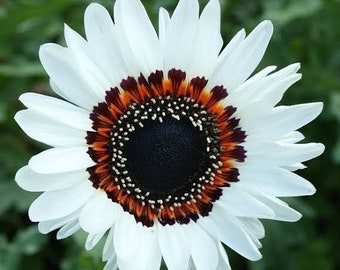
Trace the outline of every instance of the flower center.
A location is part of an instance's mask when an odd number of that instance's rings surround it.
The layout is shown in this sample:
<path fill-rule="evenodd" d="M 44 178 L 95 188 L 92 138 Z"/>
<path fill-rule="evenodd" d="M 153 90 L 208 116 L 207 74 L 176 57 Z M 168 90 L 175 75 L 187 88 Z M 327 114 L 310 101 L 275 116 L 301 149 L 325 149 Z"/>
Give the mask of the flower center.
<path fill-rule="evenodd" d="M 136 79 L 129 77 L 121 82 L 121 90 L 113 88 L 107 92 L 106 100 L 94 107 L 91 117 L 94 131 L 88 132 L 87 139 L 89 146 L 89 155 L 97 164 L 88 169 L 93 186 L 106 192 L 111 200 L 120 204 L 124 210 L 134 215 L 136 220 L 146 226 L 152 226 L 157 219 L 162 224 L 187 223 L 209 214 L 213 206 L 213 202 L 219 199 L 222 193 L 222 187 L 228 186 L 230 182 L 237 181 L 238 173 L 235 163 L 244 161 L 245 151 L 239 144 L 245 140 L 245 134 L 238 126 L 239 121 L 232 116 L 236 109 L 231 106 L 222 106 L 220 101 L 228 95 L 223 87 L 218 86 L 209 91 L 205 89 L 207 82 L 204 78 L 195 78 L 190 81 L 185 81 L 185 73 L 174 69 L 168 73 L 167 80 L 159 70 L 151 74 L 147 80 L 142 75 Z"/>
<path fill-rule="evenodd" d="M 180 121 L 166 116 L 162 123 L 150 120 L 144 124 L 144 128 L 140 128 L 130 135 L 130 139 L 125 145 L 123 153 L 127 159 L 126 164 L 131 178 L 144 188 L 160 195 L 165 192 L 173 192 L 177 189 L 191 183 L 200 173 L 209 161 L 206 152 L 206 142 L 204 137 L 190 122 L 185 120 Z"/>

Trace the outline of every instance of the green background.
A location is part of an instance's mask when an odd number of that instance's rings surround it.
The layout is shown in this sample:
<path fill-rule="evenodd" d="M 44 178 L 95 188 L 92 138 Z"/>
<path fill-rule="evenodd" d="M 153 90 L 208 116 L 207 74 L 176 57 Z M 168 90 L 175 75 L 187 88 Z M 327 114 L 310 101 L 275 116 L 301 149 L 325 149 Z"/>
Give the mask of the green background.
<path fill-rule="evenodd" d="M 317 193 L 311 197 L 288 199 L 289 203 L 304 214 L 303 219 L 296 223 L 289 223 L 265 221 L 266 236 L 262 241 L 263 259 L 257 262 L 250 262 L 228 249 L 233 269 L 239 270 L 246 269 L 311 270 L 316 269 L 323 270 L 340 269 L 340 221 L 339 217 L 340 205 L 340 98 L 340 0 L 276 0 L 258 1 L 234 0 L 222 1 L 222 32 L 225 43 L 241 28 L 245 26 L 247 33 L 263 19 L 273 20 L 275 32 L 261 66 L 276 65 L 280 68 L 294 62 L 301 62 L 303 78 L 288 91 L 281 104 L 291 104 L 318 101 L 324 101 L 324 109 L 320 117 L 302 130 L 306 136 L 306 141 L 323 142 L 326 146 L 326 152 L 320 157 L 307 163 L 309 168 L 298 173 L 309 179 L 317 188 Z M 60 241 L 55 241 L 55 232 L 45 236 L 38 233 L 36 224 L 32 224 L 27 217 L 27 211 L 30 204 L 38 194 L 23 191 L 14 183 L 14 176 L 17 169 L 26 164 L 31 156 L 47 147 L 28 138 L 13 120 L 14 113 L 23 108 L 18 99 L 19 95 L 27 91 L 32 91 L 52 95 L 48 83 L 48 78 L 39 62 L 38 55 L 39 46 L 49 41 L 64 44 L 63 35 L 63 22 L 83 34 L 83 14 L 90 0 L 0 0 L 0 270 L 42 269 L 57 270 L 85 270 L 102 269 L 104 264 L 100 260 L 101 246 L 90 252 L 84 250 L 84 234 L 78 233 L 73 237 Z M 156 1 L 143 1 L 155 25 L 157 24 L 157 13 L 160 5 L 173 12 L 176 1 L 160 0 Z M 112 10 L 112 0 L 97 1 Z M 201 1 L 202 6 L 208 1 Z"/>

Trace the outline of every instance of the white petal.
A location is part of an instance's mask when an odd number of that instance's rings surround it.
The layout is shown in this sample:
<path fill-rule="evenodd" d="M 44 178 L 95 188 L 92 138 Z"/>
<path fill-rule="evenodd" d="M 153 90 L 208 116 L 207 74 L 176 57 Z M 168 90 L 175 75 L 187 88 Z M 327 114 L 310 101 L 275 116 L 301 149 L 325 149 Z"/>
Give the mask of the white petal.
<path fill-rule="evenodd" d="M 72 187 L 73 186 L 85 181 L 88 181 L 88 174 L 85 170 L 75 171 L 65 173 L 49 174 L 40 174 L 33 171 L 27 166 L 23 166 L 16 174 L 15 180 L 20 187 L 28 191 L 38 192 L 47 191 L 58 190 Z"/>
<path fill-rule="evenodd" d="M 240 181 L 236 184 L 239 186 L 249 187 L 251 188 L 258 189 L 270 195 L 279 197 L 284 196 L 296 196 L 311 195 L 315 193 L 315 188 L 310 182 L 299 176 L 293 173 L 281 168 L 277 167 L 270 167 L 262 168 L 258 166 L 254 167 L 249 166 L 239 168 L 240 177 L 239 175 Z"/>
<path fill-rule="evenodd" d="M 244 89 L 250 86 L 251 86 L 255 85 L 253 84 L 266 77 L 267 77 L 268 74 L 275 70 L 276 70 L 277 67 L 275 66 L 269 66 L 267 67 L 266 67 L 257 73 L 252 76 L 243 83 L 235 91 L 235 92 L 237 91 L 241 92 L 243 88 Z M 232 92 L 233 94 L 235 93 L 233 92 Z"/>
<path fill-rule="evenodd" d="M 110 259 L 106 264 L 104 268 L 102 269 L 105 270 L 116 270 L 118 269 L 118 265 L 116 259 Z"/>
<path fill-rule="evenodd" d="M 265 232 L 263 224 L 257 218 L 245 217 L 239 217 L 239 219 L 243 224 L 247 230 L 247 231 L 252 233 L 256 238 L 260 239 L 264 237 L 265 236 Z"/>
<path fill-rule="evenodd" d="M 137 73 L 132 75 L 137 75 L 141 72 L 144 74 L 149 74 L 157 69 L 162 69 L 159 41 L 155 30 L 141 2 L 134 0 L 129 1 L 123 0 L 117 0 L 114 9 L 115 27 L 116 25 L 117 33 L 120 37 L 119 41 L 121 45 L 121 52 L 122 52 L 126 63 L 133 64 L 137 69 Z"/>
<path fill-rule="evenodd" d="M 249 226 L 249 222 L 242 219 L 244 217 L 239 217 L 238 219 L 244 226 L 244 228 L 254 243 L 257 247 L 257 248 L 261 248 L 262 246 L 261 241 L 260 243 L 259 238 L 262 238 L 264 235 L 260 237 L 258 237 L 259 232 L 255 230 L 254 231 L 254 226 L 252 226 L 253 224 Z M 258 219 L 254 218 L 252 219 L 256 220 Z M 247 218 L 250 219 L 252 218 Z"/>
<path fill-rule="evenodd" d="M 299 162 L 303 162 L 311 159 L 318 156 L 323 153 L 325 146 L 319 143 L 293 144 L 282 143 L 278 143 L 267 141 L 254 141 L 245 143 L 245 148 L 247 151 L 247 157 L 248 161 L 258 165 L 266 163 L 266 167 L 271 164 L 280 166 L 293 164 Z"/>
<path fill-rule="evenodd" d="M 87 153 L 88 147 L 73 147 L 71 148 L 54 148 L 46 150 L 32 157 L 29 162 L 29 167 L 33 170 L 39 173 L 53 174 L 54 173 L 66 172 L 84 169 L 91 167 L 95 164 Z"/>
<path fill-rule="evenodd" d="M 273 211 L 264 204 L 247 194 L 247 193 L 237 189 L 238 182 L 230 187 L 223 189 L 223 195 L 220 200 L 217 202 L 215 202 L 232 214 L 239 217 L 246 216 L 244 217 L 272 218 L 275 216 Z"/>
<path fill-rule="evenodd" d="M 73 104 L 69 102 L 67 102 L 71 100 L 69 99 L 67 91 L 65 92 L 57 85 L 58 84 L 51 79 L 53 78 L 50 78 L 49 81 L 51 89 L 59 96 L 68 101 L 65 103 Z M 82 109 L 85 111 L 89 111 L 88 110 L 81 108 Z M 77 105 L 74 107 L 78 107 Z"/>
<path fill-rule="evenodd" d="M 282 168 L 293 172 L 294 171 L 303 169 L 307 168 L 304 164 L 300 163 L 292 163 L 294 164 L 285 165 L 281 166 Z"/>
<path fill-rule="evenodd" d="M 162 45 L 164 62 L 164 66 L 165 74 L 172 68 L 180 69 L 184 71 L 189 71 L 189 64 L 193 56 L 193 42 L 195 35 L 197 27 L 199 14 L 199 8 L 198 1 L 194 0 L 180 0 L 172 16 L 168 26 L 166 35 L 165 39 L 161 41 Z"/>
<path fill-rule="evenodd" d="M 275 212 L 275 216 L 274 219 L 277 220 L 292 222 L 298 221 L 302 216 L 300 213 L 293 209 L 288 206 L 288 204 L 272 196 L 266 194 L 257 190 L 249 189 L 246 191 L 256 198 L 261 201 L 269 207 Z"/>
<path fill-rule="evenodd" d="M 188 239 L 188 242 L 190 246 L 191 254 L 194 263 L 197 270 L 216 269 L 218 261 L 217 241 L 209 235 L 199 226 L 195 222 L 191 222 L 186 226 L 182 226 Z"/>
<path fill-rule="evenodd" d="M 88 199 L 92 196 L 95 190 L 91 185 L 90 180 L 67 189 L 46 192 L 39 196 L 31 205 L 29 209 L 29 216 L 32 221 L 42 221 L 61 218 L 71 214 L 84 205 Z"/>
<path fill-rule="evenodd" d="M 118 260 L 118 265 L 120 270 L 159 270 L 161 263 L 161 254 L 159 248 L 157 239 L 157 235 L 154 229 L 150 228 L 142 227 L 138 236 L 138 240 L 135 241 L 140 241 L 143 245 L 138 252 L 134 258 L 128 261 Z"/>
<path fill-rule="evenodd" d="M 210 213 L 208 217 L 200 218 L 198 221 L 205 229 L 211 233 L 218 239 L 231 248 L 243 256 L 250 260 L 258 260 L 262 257 L 256 246 L 246 231 L 243 225 L 235 216 L 229 215 L 227 211 L 222 208 L 215 202 L 213 209 Z"/>
<path fill-rule="evenodd" d="M 223 43 L 220 32 L 220 6 L 218 0 L 210 0 L 202 12 L 199 20 L 196 35 L 193 41 L 194 47 L 192 48 L 193 52 L 193 56 L 191 60 L 189 77 L 199 76 L 203 76 L 207 79 L 209 79 L 217 63 L 218 55 L 221 49 Z"/>
<path fill-rule="evenodd" d="M 230 41 L 223 50 L 219 56 L 219 58 L 218 62 L 219 66 L 217 68 L 223 63 L 229 61 L 232 56 L 233 52 L 239 47 L 244 40 L 246 36 L 245 30 L 243 29 L 241 29 Z M 213 86 L 216 85 L 215 83 Z"/>
<path fill-rule="evenodd" d="M 169 270 L 187 270 L 189 260 L 190 256 L 190 248 L 188 244 L 188 240 L 181 226 L 186 226 L 184 225 L 180 225 L 176 223 L 176 224 L 170 226 L 168 225 L 163 226 L 159 224 L 158 229 L 158 236 L 160 249 L 164 260 Z"/>
<path fill-rule="evenodd" d="M 256 74 L 230 94 L 228 97 L 230 103 L 237 107 L 238 111 L 242 111 L 250 106 L 254 106 L 253 103 L 261 102 L 266 109 L 270 110 L 281 100 L 284 93 L 290 86 L 301 78 L 301 74 L 292 73 L 287 76 L 279 76 L 278 74 L 286 73 L 281 70 L 267 76 L 255 79 L 255 77 L 259 77 L 263 74 Z M 243 119 L 242 124 L 246 122 L 247 119 Z M 246 118 L 247 114 L 242 117 Z M 254 110 L 257 108 L 255 106 Z"/>
<path fill-rule="evenodd" d="M 112 227 L 109 232 L 104 245 L 102 259 L 103 261 L 107 261 L 107 262 L 103 270 L 114 270 L 118 269 L 118 267 L 116 255 L 114 247 L 114 242 L 113 237 L 114 231 L 114 227 Z"/>
<path fill-rule="evenodd" d="M 39 232 L 43 234 L 46 234 L 52 232 L 52 231 L 64 226 L 65 225 L 77 219 L 78 219 L 79 213 L 79 211 L 75 211 L 75 212 L 61 218 L 57 218 L 57 219 L 43 221 L 39 222 L 38 227 Z"/>
<path fill-rule="evenodd" d="M 56 236 L 58 240 L 67 238 L 68 237 L 77 232 L 80 228 L 80 226 L 77 220 L 73 221 L 71 221 L 71 222 L 65 225 L 57 232 L 57 236 Z"/>
<path fill-rule="evenodd" d="M 116 218 L 117 214 L 116 208 L 113 202 L 107 197 L 106 193 L 102 191 L 98 191 L 86 204 L 83 208 L 80 214 L 79 218 L 79 222 L 83 230 L 91 234 L 99 234 L 108 230 L 113 224 Z"/>
<path fill-rule="evenodd" d="M 95 50 L 97 58 L 103 68 L 107 71 L 106 75 L 113 84 L 112 87 L 119 85 L 122 79 L 128 76 L 128 69 L 119 48 L 118 39 L 113 22 L 109 13 L 103 6 L 95 3 L 91 3 L 86 10 L 84 19 L 86 36 L 89 44 Z"/>
<path fill-rule="evenodd" d="M 101 239 L 104 236 L 105 232 L 101 232 L 103 233 L 95 234 L 89 234 L 86 240 L 85 246 L 86 250 L 92 250 L 97 244 Z"/>
<path fill-rule="evenodd" d="M 106 70 L 101 64 L 98 58 L 96 51 L 92 49 L 89 45 L 81 36 L 65 24 L 65 39 L 68 47 L 71 51 L 75 61 L 73 64 L 78 66 L 77 71 L 83 78 L 87 83 L 92 91 L 97 96 L 98 100 L 104 100 L 105 96 L 105 91 L 109 90 L 113 85 L 114 82 L 110 80 Z"/>
<path fill-rule="evenodd" d="M 19 125 L 25 132 L 27 135 L 36 140 L 51 146 L 70 146 L 85 145 L 86 143 L 85 136 L 86 138 L 86 132 L 66 126 L 63 124 L 58 123 L 50 119 L 45 117 L 41 114 L 35 112 L 31 110 L 24 110 L 17 112 L 14 118 Z"/>
<path fill-rule="evenodd" d="M 216 269 L 217 270 L 231 270 L 230 264 L 229 261 L 228 256 L 221 242 L 218 242 L 219 258 L 218 265 Z"/>
<path fill-rule="evenodd" d="M 214 85 L 218 85 L 222 84 L 225 88 L 232 92 L 235 89 L 248 78 L 258 65 L 263 56 L 273 32 L 273 24 L 269 21 L 263 21 L 250 33 L 246 39 L 230 53 L 230 57 L 225 57 L 216 68 L 216 72 L 213 76 L 212 81 Z"/>
<path fill-rule="evenodd" d="M 282 78 L 287 77 L 292 74 L 295 74 L 301 67 L 300 63 L 293 63 L 270 75 L 271 76 L 273 76 L 277 78 Z"/>
<path fill-rule="evenodd" d="M 125 213 L 121 214 L 115 225 L 114 238 L 114 246 L 117 253 L 118 258 L 123 261 L 128 261 L 133 259 L 143 247 L 144 243 L 139 240 L 139 235 L 141 232 L 141 224 L 136 222 L 132 215 Z"/>
<path fill-rule="evenodd" d="M 284 135 L 279 138 L 279 142 L 286 143 L 294 143 L 292 144 L 302 141 L 305 137 L 301 132 L 297 131 L 294 131 L 289 133 L 288 133 Z"/>
<path fill-rule="evenodd" d="M 89 112 L 83 109 L 72 104 L 59 99 L 35 93 L 25 93 L 20 96 L 19 100 L 27 107 L 32 110 L 36 111 L 42 114 L 46 117 L 50 118 L 57 122 L 61 123 L 74 128 L 86 131 L 91 130 L 92 122 L 89 117 Z"/>
<path fill-rule="evenodd" d="M 158 21 L 159 29 L 159 38 L 161 42 L 164 42 L 166 35 L 166 34 L 170 20 L 170 18 L 169 14 L 164 8 L 160 8 L 159 11 L 159 23 Z"/>
<path fill-rule="evenodd" d="M 41 61 L 46 71 L 61 92 L 63 97 L 65 97 L 71 102 L 89 110 L 100 101 L 91 87 L 87 84 L 86 80 L 78 71 L 77 66 L 74 62 L 74 57 L 68 48 L 64 48 L 55 44 L 45 44 L 40 47 L 39 55 Z"/>
<path fill-rule="evenodd" d="M 247 217 L 247 213 L 249 213 L 248 218 L 252 217 L 269 218 L 274 219 L 275 215 L 274 211 L 257 200 L 253 197 L 248 195 L 246 199 L 250 202 L 243 207 L 237 206 L 237 202 L 233 205 L 223 203 L 225 202 L 221 200 L 215 203 L 217 204 L 223 208 L 228 212 L 229 212 L 237 217 L 237 221 L 242 223 L 243 227 L 243 228 L 257 248 L 263 247 L 262 246 L 255 234 L 254 236 L 252 229 L 247 228 L 249 227 L 245 225 L 240 218 Z M 242 191 L 239 195 L 244 197 L 245 192 L 242 196 Z M 255 203 L 251 204 L 252 200 Z M 233 192 L 234 194 L 235 189 L 234 187 Z M 240 209 L 239 213 L 236 211 Z M 266 209 L 265 211 L 262 209 Z M 257 209 L 260 208 L 260 210 Z"/>
<path fill-rule="evenodd" d="M 274 108 L 270 114 L 266 116 L 259 120 L 253 121 L 252 124 L 249 120 L 246 124 L 243 120 L 242 124 L 246 125 L 246 130 L 255 130 L 252 132 L 257 134 L 263 138 L 267 138 L 278 137 L 290 132 L 296 130 L 310 122 L 316 118 L 320 113 L 322 109 L 323 105 L 321 102 L 302 104 L 288 106 L 281 106 Z"/>
<path fill-rule="evenodd" d="M 301 74 L 296 73 L 296 72 L 300 66 L 299 64 L 293 64 L 266 77 L 268 78 L 263 79 L 264 83 L 262 91 L 257 91 L 257 98 L 254 100 L 261 100 L 265 101 L 268 105 L 268 107 L 272 107 L 278 103 L 282 99 L 283 95 L 288 88 L 296 82 L 301 79 Z M 288 71 L 292 72 L 290 75 Z"/>
<path fill-rule="evenodd" d="M 109 231 L 109 232 L 106 239 L 103 249 L 102 259 L 103 261 L 107 261 L 111 259 L 116 256 L 114 248 L 113 236 L 114 232 L 114 225 Z"/>

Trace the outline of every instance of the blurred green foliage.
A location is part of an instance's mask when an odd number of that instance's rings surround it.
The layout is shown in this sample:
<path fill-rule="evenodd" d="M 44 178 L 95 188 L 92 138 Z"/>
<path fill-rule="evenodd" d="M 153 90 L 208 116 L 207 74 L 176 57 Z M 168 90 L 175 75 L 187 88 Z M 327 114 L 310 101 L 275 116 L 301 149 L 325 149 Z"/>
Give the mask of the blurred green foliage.
<path fill-rule="evenodd" d="M 302 129 L 308 141 L 317 141 L 326 144 L 326 150 L 323 156 L 307 163 L 309 169 L 299 172 L 316 186 L 318 191 L 313 197 L 289 199 L 289 203 L 303 213 L 305 218 L 294 224 L 265 221 L 266 237 L 262 241 L 263 259 L 257 262 L 250 262 L 228 249 L 233 269 L 244 269 L 257 270 L 274 269 L 283 270 L 340 269 L 340 221 L 339 217 L 340 203 L 340 21 L 340 0 L 263 0 L 259 1 L 243 0 L 221 0 L 222 10 L 222 31 L 225 42 L 229 40 L 241 27 L 245 27 L 248 32 L 263 19 L 271 19 L 275 26 L 275 32 L 261 66 L 276 64 L 280 68 L 294 62 L 301 62 L 303 78 L 288 91 L 282 103 L 289 104 L 318 101 L 324 101 L 324 109 L 322 115 L 311 124 Z M 0 270 L 42 269 L 59 270 L 85 270 L 102 269 L 104 264 L 100 261 L 101 247 L 87 253 L 84 248 L 84 233 L 79 233 L 67 240 L 55 241 L 55 234 L 43 235 L 39 234 L 36 226 L 28 220 L 27 209 L 37 194 L 22 191 L 14 182 L 15 170 L 28 163 L 29 157 L 47 147 L 28 138 L 18 127 L 13 119 L 15 112 L 24 107 L 18 102 L 18 97 L 22 92 L 31 91 L 53 95 L 48 85 L 48 78 L 39 62 L 38 55 L 39 45 L 48 42 L 63 43 L 63 22 L 83 34 L 83 13 L 91 0 L 0 0 Z M 144 3 L 155 25 L 157 25 L 157 13 L 160 6 L 173 10 L 177 2 L 173 0 L 145 0 Z M 111 0 L 98 1 L 112 11 L 113 4 Z M 204 5 L 207 1 L 199 1 Z"/>

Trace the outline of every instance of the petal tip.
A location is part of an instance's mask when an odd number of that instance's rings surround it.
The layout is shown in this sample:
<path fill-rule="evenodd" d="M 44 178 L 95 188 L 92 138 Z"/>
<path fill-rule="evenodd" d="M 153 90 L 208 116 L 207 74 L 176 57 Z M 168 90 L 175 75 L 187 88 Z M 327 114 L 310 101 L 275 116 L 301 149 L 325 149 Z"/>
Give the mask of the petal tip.
<path fill-rule="evenodd" d="M 321 143 L 315 143 L 315 148 L 317 149 L 316 152 L 318 153 L 317 156 L 322 155 L 325 150 L 325 145 Z"/>
<path fill-rule="evenodd" d="M 265 20 L 263 21 L 258 25 L 261 26 L 263 29 L 264 30 L 269 33 L 272 33 L 274 29 L 273 23 L 269 20 Z"/>

